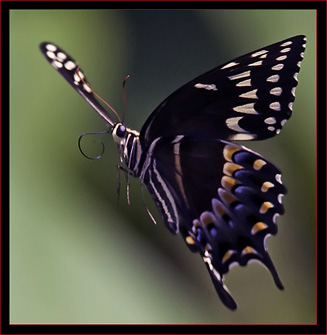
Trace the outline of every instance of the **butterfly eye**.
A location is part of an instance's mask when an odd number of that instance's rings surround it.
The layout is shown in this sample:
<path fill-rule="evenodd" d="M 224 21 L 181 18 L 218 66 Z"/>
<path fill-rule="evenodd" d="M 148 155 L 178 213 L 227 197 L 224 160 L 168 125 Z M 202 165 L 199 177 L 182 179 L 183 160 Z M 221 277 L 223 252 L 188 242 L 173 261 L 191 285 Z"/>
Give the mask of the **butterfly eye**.
<path fill-rule="evenodd" d="M 112 132 L 112 134 L 114 141 L 120 145 L 123 145 L 125 142 L 127 132 L 127 128 L 122 124 L 121 123 L 117 123 L 114 128 Z"/>
<path fill-rule="evenodd" d="M 125 126 L 121 124 L 122 125 L 119 125 L 116 131 L 116 136 L 120 138 L 124 138 L 126 134 L 126 128 Z"/>

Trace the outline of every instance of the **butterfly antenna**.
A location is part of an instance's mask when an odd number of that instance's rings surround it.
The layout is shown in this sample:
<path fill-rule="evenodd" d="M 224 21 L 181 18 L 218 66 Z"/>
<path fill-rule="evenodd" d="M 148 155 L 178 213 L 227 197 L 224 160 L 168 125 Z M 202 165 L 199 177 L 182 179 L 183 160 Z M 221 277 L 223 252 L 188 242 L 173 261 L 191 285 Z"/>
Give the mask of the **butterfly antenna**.
<path fill-rule="evenodd" d="M 122 122 L 123 124 L 126 110 L 126 91 L 125 86 L 127 81 L 130 77 L 130 75 L 127 75 L 123 81 L 123 98 L 124 106 L 123 113 Z"/>
<path fill-rule="evenodd" d="M 79 71 L 80 69 L 79 65 L 76 70 L 76 73 L 79 78 L 83 83 L 83 84 L 87 86 L 95 96 L 101 100 L 104 104 L 109 107 L 111 111 L 115 114 L 119 121 L 120 122 L 122 123 L 122 121 L 119 115 L 111 105 L 106 101 L 90 87 L 81 76 Z"/>
<path fill-rule="evenodd" d="M 85 135 L 97 135 L 110 133 L 110 130 L 105 130 L 107 131 L 92 132 L 88 132 L 81 134 L 78 140 L 78 145 L 79 149 L 83 156 L 91 160 L 95 160 L 99 159 L 103 156 L 105 149 L 105 147 L 102 141 L 99 141 L 102 146 L 102 150 L 100 154 L 98 156 L 92 157 L 87 155 L 82 148 L 81 142 Z"/>

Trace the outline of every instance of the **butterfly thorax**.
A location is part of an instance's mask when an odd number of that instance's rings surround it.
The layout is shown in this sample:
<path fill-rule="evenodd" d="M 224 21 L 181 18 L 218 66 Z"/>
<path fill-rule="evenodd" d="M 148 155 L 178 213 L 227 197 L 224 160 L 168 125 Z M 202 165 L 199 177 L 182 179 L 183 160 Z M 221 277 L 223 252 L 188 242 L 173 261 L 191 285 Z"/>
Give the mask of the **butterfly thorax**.
<path fill-rule="evenodd" d="M 120 161 L 124 166 L 124 167 L 129 173 L 135 177 L 138 177 L 140 174 L 140 163 L 142 156 L 142 150 L 139 139 L 139 133 L 135 130 L 128 128 L 121 123 L 117 123 L 114 127 L 112 132 L 113 140 L 117 143 L 119 151 L 120 157 Z"/>

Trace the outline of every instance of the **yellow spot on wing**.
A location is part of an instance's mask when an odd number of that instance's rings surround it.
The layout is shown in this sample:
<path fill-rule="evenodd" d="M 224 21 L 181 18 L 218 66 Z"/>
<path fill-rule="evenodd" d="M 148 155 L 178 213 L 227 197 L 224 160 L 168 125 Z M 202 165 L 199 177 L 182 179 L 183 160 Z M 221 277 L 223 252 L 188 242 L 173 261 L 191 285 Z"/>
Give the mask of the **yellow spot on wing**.
<path fill-rule="evenodd" d="M 263 192 L 267 192 L 269 188 L 275 187 L 274 186 L 274 184 L 270 182 L 264 182 L 261 187 L 261 191 Z"/>
<path fill-rule="evenodd" d="M 214 217 L 211 213 L 207 212 L 205 212 L 201 214 L 200 219 L 202 223 L 206 226 L 214 222 Z"/>
<path fill-rule="evenodd" d="M 256 222 L 258 223 L 254 224 L 251 230 L 251 234 L 254 235 L 260 231 L 266 229 L 268 227 L 265 223 L 261 222 Z"/>
<path fill-rule="evenodd" d="M 186 243 L 191 245 L 195 244 L 195 242 L 193 238 L 191 236 L 187 236 L 185 240 L 186 240 Z"/>
<path fill-rule="evenodd" d="M 249 246 L 245 247 L 242 251 L 242 255 L 249 254 L 257 254 L 257 251 L 253 248 Z"/>
<path fill-rule="evenodd" d="M 215 199 L 212 202 L 213 209 L 215 213 L 221 217 L 226 213 L 226 210 L 224 206 L 219 200 Z"/>
<path fill-rule="evenodd" d="M 229 205 L 236 201 L 237 199 L 234 195 L 226 191 L 222 188 L 219 188 L 218 191 L 219 195 L 223 202 L 227 205 Z"/>
<path fill-rule="evenodd" d="M 232 162 L 232 157 L 234 153 L 240 151 L 241 149 L 237 146 L 229 145 L 225 145 L 224 149 L 223 150 L 223 154 L 226 161 Z"/>
<path fill-rule="evenodd" d="M 253 164 L 253 168 L 256 170 L 260 170 L 265 164 L 266 166 L 266 162 L 265 161 L 261 159 L 257 159 Z"/>
<path fill-rule="evenodd" d="M 236 252 L 233 250 L 228 250 L 224 255 L 222 259 L 223 264 L 224 263 Z"/>
<path fill-rule="evenodd" d="M 224 164 L 223 171 L 223 172 L 225 175 L 232 176 L 234 172 L 238 170 L 239 170 L 244 168 L 240 165 L 233 163 L 227 162 Z"/>
<path fill-rule="evenodd" d="M 268 208 L 272 208 L 275 206 L 270 202 L 266 201 L 265 203 L 264 201 L 259 210 L 260 214 L 264 214 L 270 209 Z"/>
<path fill-rule="evenodd" d="M 228 176 L 223 176 L 221 182 L 222 186 L 227 190 L 232 190 L 232 188 L 236 185 L 240 184 L 240 182 L 236 180 L 235 179 Z"/>

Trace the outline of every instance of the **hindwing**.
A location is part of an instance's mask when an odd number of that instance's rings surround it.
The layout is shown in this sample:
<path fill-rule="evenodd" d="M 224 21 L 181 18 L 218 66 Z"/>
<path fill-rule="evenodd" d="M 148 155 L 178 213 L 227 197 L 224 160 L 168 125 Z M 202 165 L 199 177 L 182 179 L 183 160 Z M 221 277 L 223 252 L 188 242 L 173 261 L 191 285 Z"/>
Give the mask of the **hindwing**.
<path fill-rule="evenodd" d="M 180 232 L 189 248 L 194 252 L 198 252 L 205 262 L 220 298 L 229 307 L 233 309 L 237 306 L 230 296 L 223 282 L 223 275 L 228 272 L 231 264 L 235 262 L 243 266 L 247 264 L 249 260 L 254 259 L 258 260 L 270 270 L 277 286 L 283 288 L 280 280 L 267 252 L 265 244 L 266 237 L 277 233 L 276 217 L 284 212 L 281 198 L 287 191 L 282 184 L 280 171 L 272 164 L 260 155 L 242 146 L 220 140 L 201 140 L 180 135 L 174 138 L 159 138 L 148 157 L 149 163 L 144 175 L 143 182 L 150 192 L 156 203 L 169 230 L 174 233 Z"/>

